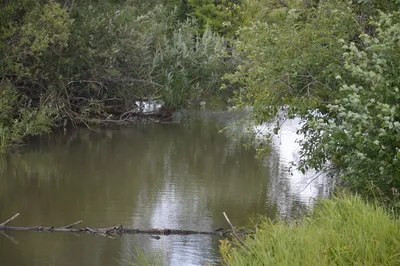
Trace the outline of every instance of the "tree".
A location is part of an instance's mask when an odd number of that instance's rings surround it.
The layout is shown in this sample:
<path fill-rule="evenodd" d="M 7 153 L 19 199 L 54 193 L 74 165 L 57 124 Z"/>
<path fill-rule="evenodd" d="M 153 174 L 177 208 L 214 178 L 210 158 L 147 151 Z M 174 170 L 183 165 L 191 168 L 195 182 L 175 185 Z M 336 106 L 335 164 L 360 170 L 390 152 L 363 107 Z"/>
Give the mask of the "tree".
<path fill-rule="evenodd" d="M 234 105 L 252 105 L 254 110 L 252 119 L 257 123 L 267 122 L 275 118 L 279 111 L 283 109 L 289 112 L 290 116 L 306 116 L 311 109 L 325 112 L 326 103 L 338 96 L 339 83 L 334 77 L 339 73 L 345 77 L 346 73 L 341 67 L 343 62 L 341 45 L 337 40 L 342 39 L 349 40 L 357 34 L 356 15 L 349 6 L 334 2 L 326 1 L 314 8 L 294 9 L 275 7 L 268 14 L 267 22 L 255 22 L 250 26 L 242 28 L 239 32 L 239 39 L 233 44 L 243 60 L 236 72 L 225 76 L 228 84 L 238 84 L 240 88 L 233 100 Z"/>
<path fill-rule="evenodd" d="M 302 142 L 303 150 L 303 160 L 301 166 L 305 167 L 309 166 L 318 169 L 323 169 L 329 162 L 340 168 L 346 184 L 359 191 L 366 190 L 371 184 L 389 195 L 392 188 L 400 189 L 400 78 L 398 74 L 400 70 L 400 12 L 388 13 L 390 14 L 381 13 L 376 21 L 371 23 L 374 28 L 375 34 L 362 34 L 360 37 L 364 47 L 357 46 L 354 42 L 344 45 L 345 69 L 351 73 L 351 78 L 336 77 L 343 83 L 340 89 L 342 96 L 329 106 L 328 115 L 312 118 L 303 129 L 306 137 Z"/>
<path fill-rule="evenodd" d="M 378 8 L 391 11 L 398 6 L 395 1 L 310 1 L 305 6 L 303 1 L 287 1 L 285 5 L 278 5 L 276 1 L 267 1 L 264 22 L 258 21 L 240 30 L 235 46 L 242 60 L 236 72 L 225 76 L 228 85 L 235 84 L 240 86 L 231 102 L 237 106 L 253 106 L 251 122 L 259 124 L 277 121 L 276 126 L 270 134 L 278 132 L 281 122 L 287 118 L 300 117 L 303 123 L 300 131 L 305 137 L 301 140 L 302 150 L 299 168 L 304 171 L 308 169 L 327 170 L 334 166 L 347 185 L 361 192 L 371 185 L 376 186 L 386 193 L 393 188 L 398 189 L 400 176 L 399 153 L 399 80 L 397 76 L 399 72 L 399 35 L 398 13 L 387 15 L 380 13 L 379 18 L 372 24 L 370 19 L 378 14 Z M 267 146 L 262 143 L 261 152 L 265 151 Z M 346 50 L 343 54 L 343 44 Z"/>

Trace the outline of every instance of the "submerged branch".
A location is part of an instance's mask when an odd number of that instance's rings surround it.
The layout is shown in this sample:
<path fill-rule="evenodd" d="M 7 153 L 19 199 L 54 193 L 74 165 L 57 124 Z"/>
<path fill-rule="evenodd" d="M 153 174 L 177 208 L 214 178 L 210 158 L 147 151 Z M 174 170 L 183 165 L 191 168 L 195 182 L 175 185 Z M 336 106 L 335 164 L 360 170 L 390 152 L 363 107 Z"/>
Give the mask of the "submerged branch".
<path fill-rule="evenodd" d="M 157 228 L 143 229 L 129 228 L 125 228 L 121 225 L 111 227 L 101 228 L 88 228 L 90 227 L 72 228 L 75 226 L 82 223 L 82 221 L 78 221 L 64 226 L 59 227 L 49 226 L 48 227 L 40 225 L 35 226 L 31 227 L 27 227 L 7 226 L 7 222 L 8 223 L 13 220 L 19 216 L 19 214 L 17 214 L 12 217 L 4 222 L 0 224 L 0 231 L 30 231 L 53 232 L 66 232 L 83 233 L 87 233 L 110 237 L 110 234 L 139 234 L 162 235 L 192 235 L 197 234 L 208 235 L 225 236 L 221 229 L 209 231 L 187 230 L 173 229 Z"/>
<path fill-rule="evenodd" d="M 8 239 L 14 244 L 18 244 L 18 241 L 17 241 L 12 237 L 8 235 L 4 232 L 0 231 L 0 234 L 4 236 Z"/>

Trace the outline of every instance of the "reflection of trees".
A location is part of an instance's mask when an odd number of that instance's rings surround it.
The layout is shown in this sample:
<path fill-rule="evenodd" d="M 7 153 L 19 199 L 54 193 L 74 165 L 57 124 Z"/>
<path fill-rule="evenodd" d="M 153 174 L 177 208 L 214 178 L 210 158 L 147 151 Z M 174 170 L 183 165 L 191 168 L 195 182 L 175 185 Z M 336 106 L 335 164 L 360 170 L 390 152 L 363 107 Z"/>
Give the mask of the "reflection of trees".
<path fill-rule="evenodd" d="M 20 153 L 3 156 L 0 160 L 0 218 L 9 217 L 18 210 L 22 215 L 17 221 L 24 225 L 34 225 L 42 223 L 60 225 L 82 219 L 86 225 L 97 227 L 119 224 L 138 227 L 166 227 L 207 230 L 227 225 L 221 213 L 226 211 L 235 225 L 248 225 L 250 217 L 263 213 L 289 215 L 305 205 L 302 195 L 295 195 L 290 176 L 283 170 L 284 164 L 282 151 L 275 150 L 271 158 L 263 162 L 254 158 L 254 153 L 243 148 L 222 134 L 217 134 L 218 128 L 212 117 L 206 116 L 199 119 L 181 124 L 143 124 L 131 128 L 103 129 L 96 131 L 82 130 L 69 134 L 55 134 L 36 139 Z M 82 239 L 69 236 L 51 246 L 52 258 L 77 258 L 69 265 L 88 265 L 76 260 L 83 260 L 91 256 L 96 259 L 97 265 L 115 265 L 114 259 L 125 248 L 131 248 L 132 244 L 139 243 L 144 250 L 158 249 L 162 252 L 169 252 L 169 259 L 194 259 L 187 255 L 190 250 L 212 255 L 211 238 L 185 238 L 163 242 L 158 242 L 146 236 L 124 236 L 121 241 L 110 241 L 89 236 Z M 25 249 L 45 247 L 49 237 L 33 235 L 27 242 Z M 1 259 L 3 252 L 23 252 L 17 249 L 12 251 L 0 250 L 0 265 L 5 263 Z M 44 248 L 37 251 L 43 256 L 50 251 Z M 222 116 L 225 121 L 232 118 Z M 86 255 L 80 252 L 85 249 Z"/>
<path fill-rule="evenodd" d="M 260 195 L 263 193 L 261 184 L 265 183 L 268 177 L 261 163 L 254 159 L 254 153 L 245 150 L 236 146 L 227 138 L 219 134 L 214 134 L 217 130 L 213 124 L 206 124 L 200 125 L 192 124 L 183 130 L 189 131 L 189 134 L 182 134 L 182 128 L 178 127 L 170 126 L 167 130 L 163 129 L 163 134 L 154 134 L 163 137 L 152 141 L 149 147 L 149 152 L 161 154 L 160 162 L 154 161 L 153 164 L 164 163 L 163 171 L 160 171 L 170 184 L 178 184 L 182 186 L 179 190 L 182 193 L 196 191 L 200 199 L 204 200 L 209 205 L 207 209 L 217 210 L 221 204 L 228 203 L 225 209 L 232 205 L 236 208 L 240 208 L 244 209 L 256 206 L 248 206 L 250 204 L 261 201 Z M 265 180 L 259 177 L 265 174 Z"/>
<path fill-rule="evenodd" d="M 280 218 L 290 219 L 299 215 L 305 211 L 308 207 L 312 205 L 311 199 L 325 195 L 326 185 L 324 181 L 324 177 L 316 178 L 313 182 L 309 182 L 314 178 L 314 173 L 308 173 L 305 175 L 294 169 L 290 174 L 287 170 L 289 163 L 298 159 L 298 153 L 299 145 L 294 141 L 299 137 L 296 132 L 300 122 L 297 118 L 286 122 L 281 129 L 279 139 L 275 138 L 273 142 L 275 144 L 271 156 L 265 161 L 270 167 L 270 176 L 268 193 L 269 209 L 275 209 Z"/>
<path fill-rule="evenodd" d="M 255 159 L 253 153 L 236 146 L 233 142 L 217 132 L 216 125 L 212 122 L 203 122 L 199 120 L 184 125 L 172 124 L 151 124 L 119 129 L 104 129 L 94 132 L 87 130 L 80 130 L 72 134 L 55 134 L 36 139 L 18 154 L 7 155 L 0 160 L 0 201 L 5 203 L 0 210 L 0 217 L 7 217 L 17 211 L 22 214 L 18 222 L 24 225 L 34 225 L 42 223 L 60 225 L 82 219 L 89 226 L 106 226 L 120 223 L 126 226 L 148 227 L 157 226 L 169 226 L 177 228 L 200 229 L 209 229 L 226 224 L 221 215 L 223 211 L 228 212 L 235 223 L 245 225 L 248 221 L 248 214 L 259 213 L 263 211 L 266 183 L 268 176 L 261 163 Z M 90 248 L 92 254 L 97 261 L 106 248 L 109 258 L 98 264 L 109 265 L 122 249 L 106 240 L 95 241 L 75 239 L 72 235 L 51 246 L 53 257 L 74 257 L 78 260 L 87 255 L 72 255 L 78 245 L 84 250 Z M 32 237 L 26 244 L 39 250 L 42 255 L 48 254 L 49 250 L 37 248 L 41 246 L 46 247 L 46 237 Z M 205 254 L 211 252 L 211 239 L 195 242 L 189 240 L 188 249 L 192 244 L 193 250 L 203 250 Z M 141 238 L 125 236 L 123 240 L 135 239 L 142 242 L 140 246 L 153 245 L 148 237 Z M 174 252 L 178 252 L 175 248 L 171 246 Z"/>
<path fill-rule="evenodd" d="M 141 165 L 148 165 L 148 168 L 143 168 L 145 173 L 149 173 L 149 169 L 157 170 L 149 176 L 158 175 L 156 181 L 163 180 L 157 188 L 159 193 L 148 193 L 148 190 L 141 190 L 139 208 L 141 213 L 145 212 L 149 202 L 154 202 L 151 215 L 140 218 L 135 217 L 134 224 L 150 224 L 154 227 L 182 227 L 208 230 L 225 224 L 222 215 L 222 211 L 227 211 L 235 221 L 244 225 L 248 222 L 249 215 L 242 213 L 258 213 L 263 211 L 262 201 L 264 186 L 260 184 L 266 183 L 267 175 L 264 180 L 261 176 L 266 172 L 261 163 L 254 158 L 254 153 L 247 151 L 236 146 L 228 139 L 222 135 L 216 134 L 217 130 L 214 123 L 190 123 L 184 127 L 173 125 L 165 125 L 155 126 L 149 138 L 148 156 L 143 155 Z M 188 263 L 190 258 L 185 252 L 176 250 L 174 245 L 169 242 L 159 247 L 161 253 L 171 252 L 177 261 Z M 188 245 L 193 247 L 193 250 L 203 250 L 203 255 L 211 251 L 211 239 L 206 238 L 198 242 L 191 240 Z"/>

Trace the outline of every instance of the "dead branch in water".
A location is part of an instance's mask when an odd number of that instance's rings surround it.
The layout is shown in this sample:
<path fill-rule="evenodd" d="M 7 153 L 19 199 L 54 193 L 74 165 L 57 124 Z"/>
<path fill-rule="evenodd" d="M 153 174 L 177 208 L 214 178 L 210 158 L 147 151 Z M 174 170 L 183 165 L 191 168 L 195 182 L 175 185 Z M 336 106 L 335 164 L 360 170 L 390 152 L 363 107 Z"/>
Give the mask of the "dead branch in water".
<path fill-rule="evenodd" d="M 235 228 L 232 224 L 225 212 L 223 212 L 223 214 L 224 216 L 231 228 L 233 236 L 248 250 L 250 250 L 249 246 L 247 246 L 245 242 L 239 237 L 235 230 Z"/>
<path fill-rule="evenodd" d="M 4 222 L 0 224 L 0 229 L 1 227 L 1 226 L 5 226 L 10 222 L 15 219 L 21 214 L 18 213 L 17 212 L 14 216 Z"/>
<path fill-rule="evenodd" d="M 8 226 L 7 224 L 15 219 L 19 216 L 19 212 L 12 217 L 4 222 L 0 224 L 0 231 L 29 231 L 52 232 L 64 232 L 85 233 L 94 234 L 109 237 L 111 237 L 111 234 L 139 234 L 162 235 L 193 235 L 197 234 L 206 235 L 225 236 L 225 232 L 221 232 L 221 228 L 211 231 L 184 230 L 174 229 L 157 228 L 145 229 L 125 228 L 121 225 L 103 228 L 88 228 L 90 227 L 73 228 L 77 225 L 83 223 L 82 221 L 78 221 L 64 226 L 59 227 L 49 226 L 48 227 L 40 225 L 30 227 L 26 227 Z"/>

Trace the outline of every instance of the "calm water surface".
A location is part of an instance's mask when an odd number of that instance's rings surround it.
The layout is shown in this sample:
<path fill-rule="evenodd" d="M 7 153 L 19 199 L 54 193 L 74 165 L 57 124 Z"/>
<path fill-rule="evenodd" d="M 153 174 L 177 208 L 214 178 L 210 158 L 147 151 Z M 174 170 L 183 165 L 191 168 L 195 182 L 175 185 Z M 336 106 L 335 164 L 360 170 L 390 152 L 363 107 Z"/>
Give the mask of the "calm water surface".
<path fill-rule="evenodd" d="M 258 215 L 289 218 L 312 204 L 314 198 L 324 194 L 323 181 L 317 181 L 307 187 L 311 174 L 304 176 L 296 172 L 288 173 L 286 169 L 291 161 L 296 160 L 297 147 L 294 141 L 297 121 L 288 121 L 279 137 L 275 139 L 271 157 L 263 160 L 256 160 L 254 151 L 245 149 L 226 134 L 222 134 L 217 131 L 238 119 L 233 113 L 209 111 L 196 114 L 194 119 L 187 121 L 178 116 L 173 124 L 140 124 L 128 128 L 88 130 L 84 129 L 40 137 L 31 141 L 17 152 L 0 157 L 0 221 L 4 221 L 16 213 L 22 214 L 9 225 L 22 226 L 46 225 L 61 226 L 80 220 L 88 227 L 106 227 L 121 224 L 125 227 L 142 228 L 163 228 L 205 230 L 228 226 L 221 212 L 226 212 L 235 225 L 246 226 Z M 157 257 L 166 265 L 203 265 L 219 261 L 218 248 L 219 238 L 201 235 L 179 236 L 161 236 L 160 240 L 153 239 L 146 235 L 124 235 L 113 240 L 100 236 L 86 234 L 23 232 L 9 232 L 0 235 L 0 266 L 89 265 L 125 265 L 137 248 Z"/>

